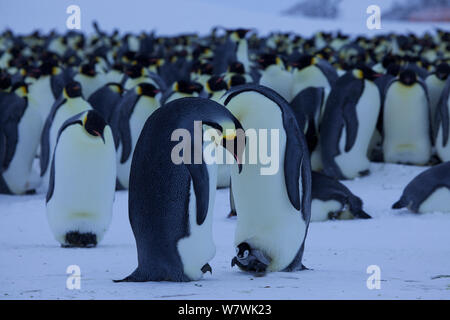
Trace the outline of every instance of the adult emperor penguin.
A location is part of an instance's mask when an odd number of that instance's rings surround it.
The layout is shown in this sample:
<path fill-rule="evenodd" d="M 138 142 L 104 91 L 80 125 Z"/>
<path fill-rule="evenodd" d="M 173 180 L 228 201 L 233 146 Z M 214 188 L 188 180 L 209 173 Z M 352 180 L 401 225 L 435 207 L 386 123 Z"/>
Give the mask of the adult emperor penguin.
<path fill-rule="evenodd" d="M 426 170 L 417 176 L 407 185 L 402 194 L 400 199 L 391 207 L 394 209 L 398 209 L 406 207 L 411 211 L 415 213 L 438 212 L 450 212 L 450 162 L 445 162 L 432 167 Z"/>
<path fill-rule="evenodd" d="M 175 100 L 155 111 L 145 124 L 135 150 L 130 176 L 129 203 L 129 218 L 136 241 L 138 258 L 138 267 L 132 274 L 121 281 L 188 281 L 200 279 L 205 271 L 212 271 L 208 262 L 216 255 L 212 235 L 212 216 L 214 204 L 216 178 L 215 165 L 205 161 L 203 156 L 202 129 L 199 122 L 220 132 L 214 140 L 214 144 L 222 144 L 237 157 L 234 146 L 242 127 L 229 111 L 219 104 L 207 99 L 190 97 Z M 177 128 L 187 134 L 175 135 Z M 196 165 L 195 154 L 199 159 Z M 187 147 L 181 150 L 180 145 Z M 177 158 L 172 158 L 175 153 Z"/>
<path fill-rule="evenodd" d="M 406 163 L 418 165 L 424 165 L 429 161 L 431 154 L 429 101 L 425 83 L 419 78 L 413 70 L 406 69 L 400 72 L 398 78 L 392 80 L 385 89 L 385 97 L 383 107 L 383 129 L 384 135 L 383 146 L 384 162 L 402 163 Z"/>
<path fill-rule="evenodd" d="M 105 84 L 105 75 L 102 71 L 97 71 L 94 63 L 84 63 L 80 68 L 79 73 L 74 76 L 73 80 L 79 82 L 83 89 L 83 94 L 85 99 L 88 100 L 92 94 Z"/>
<path fill-rule="evenodd" d="M 209 98 L 214 101 L 219 101 L 220 99 L 225 93 L 228 89 L 228 85 L 224 79 L 225 78 L 215 75 L 209 78 L 206 82 L 205 87 L 206 91 L 209 95 Z"/>
<path fill-rule="evenodd" d="M 435 128 L 436 130 L 434 120 L 435 120 L 436 110 L 438 107 L 438 103 L 442 93 L 447 79 L 450 73 L 450 66 L 446 63 L 442 63 L 438 65 L 433 73 L 429 74 L 425 81 L 429 96 L 430 110 L 430 118 L 431 124 L 434 133 Z"/>
<path fill-rule="evenodd" d="M 355 218 L 368 219 L 372 218 L 362 209 L 363 205 L 362 200 L 351 192 L 348 188 L 338 181 L 323 174 L 316 172 L 312 172 L 312 194 L 311 217 L 311 221 L 323 221 L 331 219 L 340 219 L 342 220 Z"/>
<path fill-rule="evenodd" d="M 437 105 L 435 119 L 435 125 L 436 129 L 434 133 L 435 145 L 436 151 L 439 158 L 443 161 L 450 161 L 450 145 L 449 141 L 450 127 L 449 125 L 450 119 L 450 78 L 447 78 L 447 80 L 441 94 L 440 99 Z"/>
<path fill-rule="evenodd" d="M 92 109 L 89 103 L 83 99 L 81 86 L 78 82 L 72 81 L 65 86 L 62 94 L 55 102 L 45 122 L 41 137 L 41 143 L 40 164 L 42 180 L 42 188 L 47 190 L 49 181 L 50 172 L 49 168 L 56 143 L 59 130 L 63 123 L 69 118 L 83 111 Z"/>
<path fill-rule="evenodd" d="M 113 128 L 118 128 L 118 140 L 116 141 L 117 151 L 117 179 L 120 184 L 118 188 L 123 188 L 128 189 L 130 171 L 134 149 L 145 123 L 148 118 L 160 105 L 157 98 L 159 91 L 153 84 L 147 83 L 140 83 L 133 89 L 126 92 L 123 96 L 116 108 L 116 115 L 112 122 Z"/>
<path fill-rule="evenodd" d="M 324 173 L 336 179 L 349 179 L 368 174 L 370 163 L 367 156 L 370 141 L 375 129 L 380 109 L 380 93 L 377 87 L 373 82 L 377 75 L 373 70 L 361 64 L 359 67 L 348 72 L 337 80 L 328 98 L 320 127 L 320 147 Z"/>
<path fill-rule="evenodd" d="M 258 62 L 262 69 L 263 69 L 261 77 L 259 81 L 259 85 L 267 86 L 275 91 L 288 101 L 290 101 L 292 97 L 291 94 L 292 74 L 285 69 L 285 66 L 281 58 L 274 54 L 264 54 L 259 57 Z"/>
<path fill-rule="evenodd" d="M 42 120 L 39 111 L 34 104 L 29 104 L 27 94 L 27 84 L 20 82 L 11 87 L 11 92 L 1 92 L 0 97 L 0 193 L 5 193 L 22 194 L 30 190 L 36 186 L 30 185 L 30 179 L 32 171 L 32 164 L 35 157 L 39 141 L 40 133 L 42 129 Z"/>
<path fill-rule="evenodd" d="M 161 106 L 179 98 L 190 97 L 196 97 L 200 96 L 204 92 L 203 87 L 200 83 L 191 81 L 183 80 L 179 80 L 173 84 L 171 90 L 166 91 L 161 98 Z"/>
<path fill-rule="evenodd" d="M 89 247 L 96 246 L 102 239 L 110 224 L 112 216 L 112 208 L 114 197 L 116 173 L 115 150 L 112 131 L 98 112 L 94 110 L 90 110 L 78 114 L 66 120 L 60 129 L 51 166 L 50 183 L 46 198 L 46 207 L 48 223 L 56 240 L 64 247 Z"/>
<path fill-rule="evenodd" d="M 272 89 L 256 84 L 248 84 L 231 88 L 221 101 L 241 123 L 246 130 L 247 141 L 244 154 L 251 160 L 243 159 L 241 174 L 234 167 L 231 171 L 232 191 L 238 218 L 235 236 L 235 244 L 237 248 L 244 244 L 249 246 L 252 252 L 260 252 L 267 259 L 258 259 L 257 255 L 251 254 L 244 259 L 237 255 L 232 261 L 232 265 L 237 264 L 241 269 L 252 272 L 277 271 L 291 271 L 303 269 L 302 260 L 305 241 L 310 219 L 311 191 L 311 174 L 309 154 L 304 135 L 298 127 L 296 119 L 287 102 Z M 250 129 L 260 133 L 260 129 L 267 129 L 271 147 L 278 151 L 272 161 L 278 164 L 277 170 L 266 168 L 259 159 L 253 160 L 256 156 L 253 152 L 257 142 L 254 135 L 249 134 Z"/>

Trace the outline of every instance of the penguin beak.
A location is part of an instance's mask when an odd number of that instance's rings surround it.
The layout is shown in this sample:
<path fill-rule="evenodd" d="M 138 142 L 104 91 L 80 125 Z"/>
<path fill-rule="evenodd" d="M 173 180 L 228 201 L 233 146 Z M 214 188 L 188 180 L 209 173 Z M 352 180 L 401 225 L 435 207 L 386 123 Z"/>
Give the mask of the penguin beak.
<path fill-rule="evenodd" d="M 104 145 L 105 143 L 104 135 L 103 134 L 98 132 L 99 131 L 93 130 L 94 134 L 97 136 L 102 138 Z"/>
<path fill-rule="evenodd" d="M 245 148 L 245 135 L 244 137 L 243 135 L 243 139 L 239 139 L 239 133 L 235 130 L 227 130 L 227 131 L 223 136 L 222 140 L 221 141 L 221 146 L 225 148 L 226 150 L 232 154 L 235 159 L 237 164 L 238 164 L 239 173 L 241 173 L 242 169 L 242 158 L 243 152 Z M 245 134 L 242 130 L 242 134 L 243 134 L 246 135 Z"/>

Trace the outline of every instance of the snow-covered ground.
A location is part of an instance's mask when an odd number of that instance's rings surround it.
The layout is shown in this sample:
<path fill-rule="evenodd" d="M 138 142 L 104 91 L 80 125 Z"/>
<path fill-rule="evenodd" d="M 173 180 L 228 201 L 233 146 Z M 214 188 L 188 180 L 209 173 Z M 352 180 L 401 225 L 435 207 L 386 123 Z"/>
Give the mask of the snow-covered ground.
<path fill-rule="evenodd" d="M 233 239 L 236 220 L 225 218 L 229 211 L 228 200 L 228 190 L 219 190 L 216 198 L 214 222 L 214 236 L 217 249 L 216 257 L 212 261 L 213 274 L 206 274 L 202 281 L 186 283 L 113 283 L 112 279 L 120 279 L 132 272 L 137 264 L 135 243 L 128 220 L 127 205 L 127 192 L 117 192 L 112 225 L 104 240 L 96 249 L 62 249 L 53 238 L 46 221 L 44 195 L 24 196 L 0 196 L 0 299 L 398 299 L 450 299 L 450 214 L 436 213 L 417 215 L 404 210 L 396 212 L 389 208 L 398 199 L 405 185 L 425 168 L 419 167 L 383 164 L 373 164 L 371 176 L 344 183 L 363 199 L 366 211 L 374 217 L 370 220 L 332 221 L 311 223 L 305 251 L 304 264 L 313 270 L 290 273 L 273 273 L 263 277 L 255 277 L 231 267 L 230 262 L 234 254 Z M 81 290 L 66 290 L 67 270 L 68 265 L 78 265 L 81 269 Z M 369 275 L 365 271 L 369 265 L 378 265 L 381 270 L 381 290 L 369 290 L 365 284 Z"/>

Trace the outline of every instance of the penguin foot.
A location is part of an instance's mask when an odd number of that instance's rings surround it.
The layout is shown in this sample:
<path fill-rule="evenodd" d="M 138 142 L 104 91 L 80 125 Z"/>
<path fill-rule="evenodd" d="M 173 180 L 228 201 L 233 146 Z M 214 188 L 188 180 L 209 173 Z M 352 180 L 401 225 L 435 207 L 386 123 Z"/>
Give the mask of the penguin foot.
<path fill-rule="evenodd" d="M 239 261 L 237 257 L 234 257 L 231 262 L 231 266 L 233 267 L 236 265 L 242 270 L 248 272 L 254 273 L 257 275 L 263 275 L 266 273 L 267 265 L 261 262 L 255 258 L 250 260 L 247 265 L 245 265 Z"/>
<path fill-rule="evenodd" d="M 359 177 L 364 177 L 369 175 L 370 174 L 370 170 L 368 169 L 366 170 L 361 171 L 357 174 L 359 174 Z"/>
<path fill-rule="evenodd" d="M 36 189 L 30 189 L 26 191 L 25 194 L 28 195 L 35 195 L 36 193 Z"/>
<path fill-rule="evenodd" d="M 61 245 L 64 248 L 78 247 L 89 248 L 95 247 L 97 244 L 97 239 L 95 234 L 91 233 L 80 233 L 77 231 L 73 231 L 75 232 L 68 232 L 65 236 L 65 243 Z"/>
<path fill-rule="evenodd" d="M 208 263 L 204 265 L 201 269 L 201 270 L 203 273 L 210 272 L 212 275 L 212 269 L 211 267 Z"/>
<path fill-rule="evenodd" d="M 234 217 L 237 216 L 237 212 L 235 210 L 231 210 L 227 217 L 228 218 Z"/>

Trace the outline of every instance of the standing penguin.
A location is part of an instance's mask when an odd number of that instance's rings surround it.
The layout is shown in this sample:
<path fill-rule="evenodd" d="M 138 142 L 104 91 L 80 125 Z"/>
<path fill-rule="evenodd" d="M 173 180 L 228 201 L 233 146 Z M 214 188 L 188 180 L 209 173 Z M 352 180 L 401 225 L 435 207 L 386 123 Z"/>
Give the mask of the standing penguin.
<path fill-rule="evenodd" d="M 356 69 L 348 72 L 338 79 L 328 98 L 320 127 L 320 147 L 324 173 L 336 179 L 352 179 L 358 176 L 368 174 L 370 163 L 367 156 L 370 141 L 375 129 L 380 109 L 380 93 L 377 87 L 373 82 L 377 74 L 369 68 L 361 65 Z"/>
<path fill-rule="evenodd" d="M 402 194 L 400 199 L 391 207 L 394 209 L 398 209 L 406 207 L 414 213 L 439 212 L 450 212 L 450 162 L 446 162 L 429 168 L 417 176 L 407 185 Z"/>
<path fill-rule="evenodd" d="M 392 80 L 385 89 L 385 98 L 383 106 L 383 129 L 384 135 L 383 146 L 384 162 L 401 163 L 406 163 L 420 165 L 426 164 L 429 160 L 431 155 L 430 126 L 430 113 L 428 96 L 426 86 L 422 80 L 418 78 L 415 72 L 410 69 L 406 69 L 400 72 L 398 78 Z"/>
<path fill-rule="evenodd" d="M 32 165 L 39 143 L 39 138 L 42 127 L 42 120 L 39 111 L 34 104 L 29 104 L 27 94 L 27 84 L 20 82 L 11 87 L 11 92 L 0 92 L 0 181 L 0 193 L 4 193 L 23 194 L 33 188 L 30 184 L 30 176 L 32 172 Z"/>
<path fill-rule="evenodd" d="M 443 89 L 438 103 L 437 104 L 435 119 L 435 130 L 434 135 L 436 151 L 438 156 L 441 160 L 445 162 L 450 160 L 450 145 L 449 141 L 450 127 L 449 123 L 450 121 L 450 78 L 448 78 Z"/>
<path fill-rule="evenodd" d="M 161 98 L 161 106 L 179 98 L 190 97 L 196 97 L 200 96 L 203 92 L 203 87 L 200 83 L 183 80 L 179 80 L 173 84 L 171 90 L 167 90 Z"/>
<path fill-rule="evenodd" d="M 116 109 L 116 114 L 112 122 L 113 128 L 118 128 L 118 134 L 116 143 L 117 149 L 117 178 L 121 188 L 128 189 L 130 171 L 134 149 L 142 129 L 149 116 L 160 106 L 156 97 L 159 91 L 153 84 L 143 82 L 139 84 L 133 89 L 125 93 L 118 105 Z"/>
<path fill-rule="evenodd" d="M 288 101 L 290 101 L 292 97 L 291 94 L 292 74 L 286 70 L 283 62 L 281 58 L 274 54 L 264 54 L 259 57 L 258 62 L 263 70 L 258 84 L 269 87 L 275 91 Z"/>
<path fill-rule="evenodd" d="M 83 89 L 83 94 L 85 99 L 88 100 L 92 94 L 105 84 L 105 76 L 103 72 L 97 71 L 94 63 L 84 63 L 80 68 L 79 73 L 74 76 L 73 80 L 79 82 Z"/>
<path fill-rule="evenodd" d="M 338 181 L 320 173 L 316 172 L 312 172 L 312 194 L 311 217 L 311 221 L 322 221 L 330 219 L 348 219 L 355 218 L 368 219 L 372 218 L 362 209 L 363 204 L 361 199 L 353 194 L 348 188 Z"/>
<path fill-rule="evenodd" d="M 62 94 L 54 103 L 44 125 L 41 137 L 41 148 L 40 159 L 41 177 L 43 177 L 42 186 L 47 191 L 49 180 L 49 165 L 51 161 L 56 143 L 59 130 L 63 123 L 69 118 L 83 111 L 92 109 L 89 103 L 84 100 L 82 96 L 82 90 L 81 86 L 78 82 L 72 81 L 65 86 Z"/>
<path fill-rule="evenodd" d="M 272 160 L 280 166 L 275 172 L 266 172 L 260 160 L 253 163 L 244 158 L 241 174 L 234 167 L 231 171 L 233 197 L 238 217 L 235 241 L 236 248 L 244 244 L 251 248 L 250 254 L 243 259 L 240 254 L 232 260 L 232 265 L 236 264 L 243 270 L 253 272 L 276 271 L 294 271 L 304 268 L 302 264 L 303 251 L 311 214 L 311 174 L 309 154 L 305 139 L 287 102 L 279 95 L 269 88 L 254 84 L 247 84 L 233 88 L 222 98 L 222 102 L 241 123 L 246 130 L 252 129 L 256 130 L 265 129 L 271 133 L 278 132 L 278 140 L 271 141 L 278 150 L 278 157 Z M 245 144 L 245 156 L 251 159 L 256 155 L 249 153 L 257 142 L 253 140 Z M 262 255 L 266 259 L 258 259 Z"/>
<path fill-rule="evenodd" d="M 214 203 L 216 178 L 215 165 L 208 164 L 203 159 L 202 126 L 195 127 L 195 121 L 200 121 L 205 125 L 219 130 L 221 138 L 213 140 L 215 144 L 221 144 L 234 154 L 234 149 L 225 141 L 236 140 L 236 131 L 243 128 L 227 109 L 213 101 L 200 98 L 183 98 L 174 101 L 155 111 L 147 121 L 135 149 L 130 176 L 129 205 L 129 213 L 130 221 L 136 241 L 138 257 L 138 267 L 132 274 L 121 281 L 187 281 L 200 279 L 203 273 L 212 270 L 208 263 L 216 255 L 212 235 L 212 216 Z M 184 132 L 189 132 L 189 136 L 173 136 L 175 129 L 185 129 Z M 174 162 L 173 156 L 174 150 L 187 161 Z M 200 163 L 191 164 L 196 154 L 202 157 Z M 180 139 L 187 148 L 180 150 L 177 146 L 181 145 Z M 196 138 L 201 143 L 194 143 Z"/>
<path fill-rule="evenodd" d="M 436 130 L 434 120 L 435 122 L 436 110 L 438 107 L 439 100 L 444 89 L 445 84 L 448 77 L 450 73 L 450 66 L 446 63 L 442 63 L 438 65 L 433 73 L 429 74 L 425 81 L 429 96 L 430 110 L 430 119 L 431 125 L 433 129 L 433 133 Z"/>
<path fill-rule="evenodd" d="M 114 142 L 111 130 L 99 113 L 94 110 L 90 110 L 76 115 L 66 120 L 59 130 L 57 141 L 51 167 L 50 182 L 46 198 L 47 216 L 48 222 L 56 240 L 64 247 L 90 247 L 95 246 L 101 241 L 111 222 L 115 186 L 116 170 Z"/>

